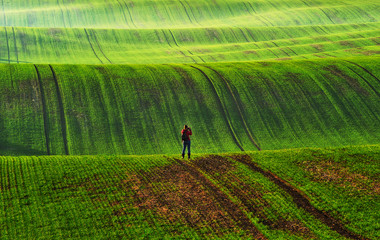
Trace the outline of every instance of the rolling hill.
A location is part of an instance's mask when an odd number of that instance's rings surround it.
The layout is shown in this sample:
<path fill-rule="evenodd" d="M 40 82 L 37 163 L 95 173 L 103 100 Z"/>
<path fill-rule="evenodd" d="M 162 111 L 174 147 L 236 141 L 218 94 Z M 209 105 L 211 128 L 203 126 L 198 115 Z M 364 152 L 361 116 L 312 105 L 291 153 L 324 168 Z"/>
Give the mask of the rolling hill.
<path fill-rule="evenodd" d="M 359 1 L 354 0 L 159 0 L 0 0 L 0 239 L 288 239 L 379 239 L 380 89 L 380 2 L 376 0 Z M 185 123 L 193 128 L 191 160 L 178 159 L 181 148 L 180 131 Z"/>

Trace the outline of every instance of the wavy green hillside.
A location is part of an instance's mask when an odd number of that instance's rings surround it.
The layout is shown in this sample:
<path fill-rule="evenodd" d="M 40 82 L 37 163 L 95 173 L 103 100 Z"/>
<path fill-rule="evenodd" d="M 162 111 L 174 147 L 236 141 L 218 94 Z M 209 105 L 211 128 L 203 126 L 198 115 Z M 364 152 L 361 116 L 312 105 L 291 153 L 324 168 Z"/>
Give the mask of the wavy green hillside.
<path fill-rule="evenodd" d="M 0 39 L 6 40 L 0 47 L 0 62 L 7 63 L 57 63 L 80 64 L 120 64 L 131 63 L 135 64 L 160 63 L 192 63 L 264 60 L 272 59 L 279 60 L 304 59 L 334 57 L 380 55 L 380 23 L 364 23 L 362 24 L 351 24 L 318 26 L 293 26 L 265 28 L 261 27 L 220 27 L 177 29 L 141 29 L 137 30 L 72 28 L 40 28 L 8 27 L 0 29 Z"/>
<path fill-rule="evenodd" d="M 363 240 L 379 239 L 380 185 L 380 0 L 374 0 L 101 0 L 0 0 L 0 239 L 223 239 L 298 240 L 302 239 Z M 182 147 L 180 132 L 185 123 L 192 128 L 191 159 L 179 158 Z"/>
<path fill-rule="evenodd" d="M 189 63 L 246 61 L 276 59 L 281 60 L 355 56 L 379 55 L 380 47 L 379 2 L 350 0 L 337 1 L 317 0 L 306 1 L 298 0 L 247 1 L 243 0 L 195 0 L 191 1 L 183 0 L 174 1 L 162 0 L 142 0 L 135 2 L 124 0 L 94 0 L 8 1 L 3 0 L 0 18 L 0 38 L 4 42 L 0 46 L 0 62 L 13 63 L 114 64 Z"/>
<path fill-rule="evenodd" d="M 355 58 L 304 60 L 281 62 L 277 61 L 206 64 L 123 65 L 1 65 L 1 78 L 0 85 L 2 154 L 149 154 L 178 153 L 181 147 L 179 132 L 185 122 L 194 128 L 193 152 L 220 152 L 246 150 L 336 146 L 377 143 L 380 138 L 379 118 L 380 114 L 379 96 L 380 83 L 379 58 L 375 57 Z"/>
<path fill-rule="evenodd" d="M 0 40 L 1 83 L 0 154 L 136 154 L 177 153 L 180 149 L 178 131 L 186 122 L 194 127 L 194 152 L 218 152 L 242 150 L 275 149 L 310 146 L 334 146 L 379 143 L 379 65 L 380 19 L 377 1 L 360 2 L 351 0 L 337 1 L 314 0 L 310 1 L 288 0 L 265 1 L 219 0 L 174 1 L 160 0 L 148 1 L 104 0 L 1 1 Z"/>
<path fill-rule="evenodd" d="M 216 0 L 212 1 L 204 0 L 181 0 L 177 1 L 161 0 L 141 0 L 137 1 L 123 0 L 48 0 L 44 1 L 34 0 L 25 1 L 21 0 L 6 1 L 1 0 L 3 12 L 0 17 L 0 25 L 5 26 L 79 28 L 111 28 L 140 29 L 171 28 L 223 26 L 260 26 L 267 27 L 276 26 L 357 23 L 377 22 L 380 16 L 378 9 L 379 2 L 375 0 L 360 1 L 352 0 L 339 0 L 335 1 L 321 0 L 237 0 Z"/>
<path fill-rule="evenodd" d="M 39 238 L 58 239 L 194 239 L 332 239 L 336 240 L 355 239 L 378 239 L 380 234 L 377 228 L 380 215 L 379 195 L 379 170 L 380 145 L 332 149 L 309 149 L 251 152 L 245 154 L 199 155 L 191 161 L 182 161 L 173 156 L 76 156 L 0 157 L 0 239 L 35 239 Z"/>

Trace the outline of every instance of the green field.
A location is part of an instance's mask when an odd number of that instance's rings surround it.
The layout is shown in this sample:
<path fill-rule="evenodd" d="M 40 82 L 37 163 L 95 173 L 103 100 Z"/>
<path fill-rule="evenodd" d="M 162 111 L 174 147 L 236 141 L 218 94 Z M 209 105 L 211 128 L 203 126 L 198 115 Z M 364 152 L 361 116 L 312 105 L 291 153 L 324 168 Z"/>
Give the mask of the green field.
<path fill-rule="evenodd" d="M 380 145 L 322 149 L 317 148 L 237 153 L 211 155 L 197 154 L 194 160 L 188 161 L 177 160 L 176 155 L 115 156 L 73 156 L 1 157 L 0 234 L 1 239 L 60 239 L 64 238 L 107 239 L 127 238 L 132 239 L 202 239 L 206 238 L 219 239 L 345 239 L 350 237 L 356 239 L 378 239 L 380 235 L 378 221 L 380 216 L 379 191 Z M 323 211 L 328 217 L 322 218 L 317 211 Z"/>
<path fill-rule="evenodd" d="M 374 0 L 191 0 L 0 0 L 0 239 L 322 239 L 380 239 L 379 171 L 380 165 L 380 0 Z M 185 123 L 193 128 L 191 160 L 178 159 L 182 148 L 180 131 Z"/>
<path fill-rule="evenodd" d="M 58 154 L 172 154 L 180 152 L 181 145 L 178 131 L 186 122 L 195 128 L 193 152 L 198 153 L 246 150 L 339 146 L 363 144 L 376 144 L 380 138 L 379 118 L 380 114 L 379 95 L 380 77 L 378 56 L 361 58 L 324 59 L 312 60 L 203 64 L 129 65 L 0 65 L 0 71 L 7 73 L 1 76 L 1 130 L 0 135 L 4 145 L 0 151 L 3 155 Z"/>

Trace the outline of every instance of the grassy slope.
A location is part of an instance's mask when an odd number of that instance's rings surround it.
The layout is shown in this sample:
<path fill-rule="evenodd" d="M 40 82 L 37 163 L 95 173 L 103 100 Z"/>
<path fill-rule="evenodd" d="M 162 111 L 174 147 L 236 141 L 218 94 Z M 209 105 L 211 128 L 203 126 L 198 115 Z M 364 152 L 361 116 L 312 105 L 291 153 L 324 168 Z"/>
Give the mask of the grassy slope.
<path fill-rule="evenodd" d="M 171 238 L 248 238 L 253 235 L 227 214 L 226 201 L 234 201 L 234 212 L 241 212 L 262 233 L 269 239 L 345 239 L 296 205 L 293 198 L 276 184 L 263 175 L 230 158 L 233 154 L 224 154 L 223 157 L 208 157 L 204 155 L 197 155 L 197 159 L 185 163 L 201 174 L 195 178 L 202 181 L 194 181 L 193 171 L 176 163 L 171 156 L 80 156 L 1 157 L 0 214 L 0 237 L 4 239 L 45 237 L 49 239 L 66 238 L 115 238 L 123 236 L 131 239 L 144 237 Z M 379 167 L 379 145 L 332 149 L 308 149 L 250 152 L 253 161 L 284 179 L 307 195 L 313 205 L 340 220 L 351 231 L 371 239 L 378 239 L 377 223 L 380 207 L 374 189 L 378 189 L 379 180 L 376 171 Z M 221 201 L 210 188 L 210 184 L 219 188 L 220 194 L 226 195 L 229 200 Z M 168 201 L 161 199 L 163 195 Z"/>
<path fill-rule="evenodd" d="M 212 1 L 201 0 L 191 1 L 150 1 L 146 0 L 135 2 L 120 0 L 103 1 L 105 0 L 47 1 L 2 1 L 2 10 L 0 16 L 0 26 L 6 26 L 0 30 L 0 39 L 6 42 L 0 46 L 0 63 L 62 63 L 77 64 L 170 63 L 178 63 L 262 60 L 266 59 L 336 57 L 355 55 L 379 55 L 379 48 L 379 5 L 377 1 L 358 2 L 354 0 L 328 1 L 324 0 L 314 1 L 293 0 L 269 1 L 218 0 Z"/>
<path fill-rule="evenodd" d="M 185 121 L 194 128 L 193 152 L 218 152 L 244 150 L 257 150 L 255 143 L 263 149 L 275 149 L 301 147 L 319 147 L 377 143 L 379 136 L 379 72 L 378 57 L 356 58 L 305 60 L 282 62 L 255 62 L 207 64 L 126 65 L 1 65 L 2 71 L 8 74 L 1 76 L 1 136 L 4 142 L 1 154 L 29 154 L 35 151 L 46 154 L 142 154 L 175 153 L 180 151 L 179 131 Z"/>
<path fill-rule="evenodd" d="M 89 0 L 59 1 L 51 0 L 42 2 L 37 0 L 26 1 L 20 0 L 13 1 L 2 1 L 3 12 L 0 18 L 0 25 L 7 26 L 42 27 L 87 28 L 112 28 L 141 29 L 197 27 L 224 26 L 258 26 L 269 27 L 274 26 L 336 24 L 349 23 L 364 23 L 377 21 L 380 13 L 377 11 L 378 1 L 372 0 L 361 2 L 354 0 L 341 0 L 332 2 L 327 0 L 314 0 L 310 1 L 296 0 L 274 0 L 268 1 L 264 0 L 256 1 L 230 0 L 226 1 L 220 0 L 211 1 L 199 0 L 188 1 L 142 0 L 134 2 L 122 0 Z"/>
<path fill-rule="evenodd" d="M 8 27 L 0 29 L 0 38 L 7 41 L 0 48 L 0 62 L 7 63 L 58 63 L 81 64 L 114 64 L 137 63 L 192 63 L 260 60 L 267 59 L 305 59 L 324 57 L 337 57 L 355 55 L 378 55 L 380 51 L 379 47 L 380 27 L 379 23 L 365 23 L 361 24 L 326 25 L 277 27 L 268 28 L 260 27 L 222 27 L 175 29 L 143 29 L 133 30 L 117 29 L 40 28 Z"/>

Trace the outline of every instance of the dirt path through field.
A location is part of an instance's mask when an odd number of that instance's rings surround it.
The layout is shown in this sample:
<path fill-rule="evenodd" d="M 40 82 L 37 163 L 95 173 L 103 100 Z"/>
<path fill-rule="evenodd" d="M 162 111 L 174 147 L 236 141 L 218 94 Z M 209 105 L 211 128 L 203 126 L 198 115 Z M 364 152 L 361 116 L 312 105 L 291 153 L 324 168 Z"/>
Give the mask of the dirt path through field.
<path fill-rule="evenodd" d="M 258 231 L 256 227 L 251 221 L 239 207 L 236 203 L 235 203 L 224 193 L 208 179 L 200 172 L 194 167 L 178 159 L 174 159 L 177 163 L 183 167 L 187 172 L 204 186 L 205 186 L 208 191 L 213 195 L 220 205 L 237 224 L 240 228 L 246 231 L 251 233 L 256 239 L 267 239 L 263 234 Z"/>
<path fill-rule="evenodd" d="M 257 164 L 253 162 L 250 156 L 246 155 L 232 155 L 231 158 L 239 162 L 244 164 L 254 171 L 258 172 L 262 174 L 273 182 L 285 191 L 291 196 L 298 207 L 304 209 L 311 214 L 316 218 L 325 224 L 330 228 L 343 236 L 347 238 L 354 239 L 368 239 L 349 231 L 339 220 L 334 218 L 329 214 L 314 207 L 310 202 L 305 194 L 299 190 L 292 186 L 290 184 L 273 173 L 262 169 Z"/>

